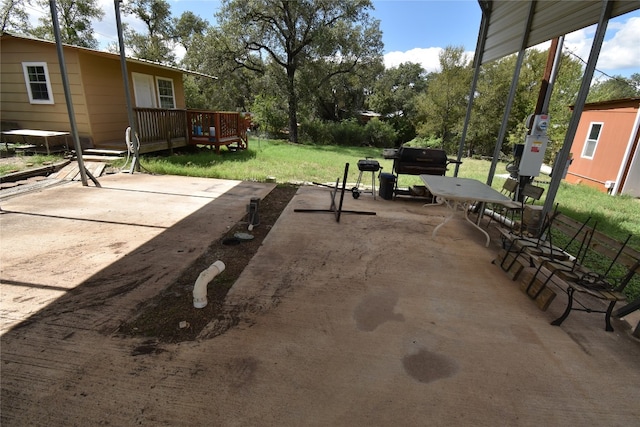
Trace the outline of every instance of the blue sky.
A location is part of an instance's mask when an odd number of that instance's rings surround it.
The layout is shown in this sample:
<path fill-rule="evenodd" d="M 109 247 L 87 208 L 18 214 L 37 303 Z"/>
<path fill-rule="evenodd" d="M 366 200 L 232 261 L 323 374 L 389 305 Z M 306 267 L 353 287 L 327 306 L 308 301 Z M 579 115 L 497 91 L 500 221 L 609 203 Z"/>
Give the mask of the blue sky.
<path fill-rule="evenodd" d="M 408 61 L 421 63 L 427 71 L 438 71 L 438 55 L 445 46 L 463 46 L 471 57 L 476 44 L 481 15 L 477 0 L 373 0 L 375 9 L 372 13 L 375 18 L 380 20 L 383 33 L 385 64 L 389 67 Z M 607 74 L 629 76 L 640 71 L 640 10 L 609 21 L 606 39 L 598 64 L 598 69 Z M 168 0 L 173 14 L 177 16 L 188 10 L 214 23 L 214 15 L 221 3 L 219 0 Z M 117 40 L 113 0 L 98 0 L 105 13 L 105 18 L 93 24 L 96 34 L 103 46 Z M 591 27 L 568 35 L 565 40 L 565 48 L 586 60 L 588 56 L 595 29 Z M 123 17 L 124 21 L 136 26 L 129 18 Z M 46 12 L 33 9 L 34 15 Z M 596 78 L 607 78 L 602 74 L 596 73 Z"/>

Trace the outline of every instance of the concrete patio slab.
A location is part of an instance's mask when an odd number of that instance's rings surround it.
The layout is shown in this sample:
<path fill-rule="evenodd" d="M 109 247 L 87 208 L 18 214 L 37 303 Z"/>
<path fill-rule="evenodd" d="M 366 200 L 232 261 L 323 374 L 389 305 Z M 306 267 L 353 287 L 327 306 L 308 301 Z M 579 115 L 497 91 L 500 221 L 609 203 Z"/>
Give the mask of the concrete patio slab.
<path fill-rule="evenodd" d="M 2 388 L 1 418 L 3 425 L 288 425 L 381 425 L 639 425 L 640 345 L 618 320 L 615 333 L 604 332 L 602 316 L 573 313 L 560 328 L 548 325 L 563 309 L 562 294 L 544 313 L 492 262 L 498 250 L 496 241 L 486 249 L 484 236 L 464 221 L 452 220 L 433 239 L 431 232 L 447 213 L 443 207 L 424 207 L 414 200 L 345 197 L 345 209 L 377 212 L 375 216 L 344 214 L 338 224 L 331 214 L 294 212 L 294 208 L 328 209 L 328 189 L 302 186 L 266 239 L 227 297 L 228 310 L 238 313 L 239 324 L 215 338 L 218 325 L 213 321 L 197 341 L 172 344 L 116 336 L 112 327 L 134 313 L 136 305 L 156 294 L 230 224 L 242 218 L 249 198 L 266 194 L 271 187 L 260 184 L 134 175 L 103 180 L 104 190 L 66 184 L 2 202 Z M 50 236 L 64 220 L 74 224 L 62 245 Z M 113 233 L 95 231 L 97 223 L 116 227 Z M 53 253 L 60 255 L 42 264 L 37 260 Z M 60 200 L 73 200 L 73 207 L 60 207 Z M 88 193 L 105 195 L 103 199 L 87 197 Z M 16 218 L 28 215 L 28 224 Z"/>

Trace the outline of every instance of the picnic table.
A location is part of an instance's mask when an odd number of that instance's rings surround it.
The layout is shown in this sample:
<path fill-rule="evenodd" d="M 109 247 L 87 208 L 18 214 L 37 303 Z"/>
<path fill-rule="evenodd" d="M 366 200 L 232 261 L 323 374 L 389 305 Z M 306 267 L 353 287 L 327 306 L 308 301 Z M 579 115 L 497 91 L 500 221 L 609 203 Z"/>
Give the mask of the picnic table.
<path fill-rule="evenodd" d="M 468 216 L 469 207 L 476 203 L 510 204 L 513 200 L 489 186 L 475 179 L 422 174 L 420 177 L 429 191 L 435 199 L 437 204 L 444 204 L 451 210 L 451 214 L 444 219 L 442 223 L 435 227 L 432 234 L 435 238 L 439 229 L 447 223 L 461 207 L 464 214 L 465 219 L 484 234 L 486 238 L 486 245 L 488 248 L 490 241 L 490 237 L 488 233 L 470 219 Z"/>
<path fill-rule="evenodd" d="M 13 129 L 15 130 L 2 131 L 2 135 L 13 136 L 21 136 L 26 139 L 28 137 L 43 138 L 47 154 L 51 154 L 51 151 L 49 141 L 50 138 L 64 137 L 65 142 L 64 143 L 65 148 L 69 148 L 66 139 L 70 132 L 51 131 L 45 130 L 21 129 Z"/>

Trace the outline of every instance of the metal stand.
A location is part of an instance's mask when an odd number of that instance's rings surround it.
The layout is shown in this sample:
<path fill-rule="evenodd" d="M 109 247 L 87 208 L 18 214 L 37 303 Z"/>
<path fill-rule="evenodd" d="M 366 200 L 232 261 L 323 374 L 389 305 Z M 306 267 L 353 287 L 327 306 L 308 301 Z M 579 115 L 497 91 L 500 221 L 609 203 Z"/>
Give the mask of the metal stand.
<path fill-rule="evenodd" d="M 378 161 L 372 160 L 368 156 L 366 159 L 358 161 L 358 167 L 360 171 L 355 187 L 352 188 L 352 195 L 354 199 L 358 199 L 360 195 L 361 191 L 359 189 L 360 184 L 362 180 L 362 176 L 364 172 L 371 172 L 372 182 L 372 192 L 374 200 L 376 199 L 375 180 L 375 173 L 382 169 Z"/>
<path fill-rule="evenodd" d="M 335 187 L 331 187 L 323 184 L 315 183 L 314 184 L 328 187 L 332 189 L 330 193 L 331 197 L 331 202 L 330 209 L 294 209 L 294 212 L 311 213 L 334 213 L 337 222 L 339 222 L 342 213 L 347 213 L 363 215 L 376 215 L 376 212 L 360 211 L 344 210 L 342 209 L 347 178 L 349 167 L 349 163 L 345 163 L 345 167 L 343 180 L 341 188 L 339 188 L 339 177 L 336 181 Z M 335 198 L 339 191 L 340 195 L 340 199 L 337 207 Z"/>

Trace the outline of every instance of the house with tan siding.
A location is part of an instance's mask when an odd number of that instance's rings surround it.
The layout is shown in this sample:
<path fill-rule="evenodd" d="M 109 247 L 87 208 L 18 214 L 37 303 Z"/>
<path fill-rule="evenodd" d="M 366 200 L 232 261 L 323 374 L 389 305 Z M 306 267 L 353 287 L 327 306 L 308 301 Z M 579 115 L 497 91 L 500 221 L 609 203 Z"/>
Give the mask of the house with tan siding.
<path fill-rule="evenodd" d="M 640 198 L 640 149 L 639 145 L 640 125 L 640 97 L 585 104 L 572 146 L 572 161 L 567 173 L 566 180 L 571 183 L 584 184 L 612 194 L 626 194 Z"/>
<path fill-rule="evenodd" d="M 5 33 L 0 36 L 0 105 L 3 130 L 14 128 L 67 132 L 71 130 L 56 45 L 54 42 Z M 64 44 L 63 49 L 74 112 L 81 143 L 84 148 L 125 149 L 125 130 L 129 126 L 120 55 Z M 184 146 L 189 142 L 183 80 L 183 74 L 192 74 L 209 78 L 213 77 L 147 61 L 127 58 L 127 64 L 130 94 L 141 136 L 141 152 Z"/>

